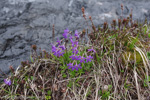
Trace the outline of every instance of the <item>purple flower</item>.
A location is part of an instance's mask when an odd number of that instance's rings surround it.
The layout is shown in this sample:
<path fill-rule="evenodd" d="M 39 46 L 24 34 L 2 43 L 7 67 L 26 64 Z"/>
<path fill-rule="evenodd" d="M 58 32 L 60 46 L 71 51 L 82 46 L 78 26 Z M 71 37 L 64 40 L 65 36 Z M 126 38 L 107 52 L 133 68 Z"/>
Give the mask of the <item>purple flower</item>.
<path fill-rule="evenodd" d="M 72 60 L 78 60 L 78 56 L 76 56 L 75 54 L 71 56 L 68 58 L 72 58 Z"/>
<path fill-rule="evenodd" d="M 65 50 L 65 46 L 63 45 L 59 46 L 59 48 L 62 48 L 60 49 Z"/>
<path fill-rule="evenodd" d="M 61 51 L 63 50 L 58 50 L 58 54 L 57 52 L 58 56 L 58 57 L 63 56 L 64 52 Z"/>
<path fill-rule="evenodd" d="M 72 52 L 75 54 L 78 54 L 78 50 L 76 50 Z"/>
<path fill-rule="evenodd" d="M 93 57 L 91 56 L 87 56 L 86 58 L 86 62 L 90 62 L 92 58 L 93 60 Z"/>
<path fill-rule="evenodd" d="M 70 38 L 71 43 L 73 44 L 74 43 L 72 38 L 71 40 Z"/>
<path fill-rule="evenodd" d="M 88 49 L 88 51 L 93 51 L 95 53 L 96 52 L 93 48 L 92 46 L 92 49 Z"/>
<path fill-rule="evenodd" d="M 67 38 L 67 37 L 69 30 L 67 29 L 65 30 L 64 31 L 63 35 L 66 40 Z"/>
<path fill-rule="evenodd" d="M 66 40 L 67 38 L 67 33 L 64 33 L 63 35 Z"/>
<path fill-rule="evenodd" d="M 55 50 L 57 51 L 54 51 L 54 55 L 57 56 L 58 56 L 59 50 Z"/>
<path fill-rule="evenodd" d="M 68 65 L 67 63 L 68 69 L 70 69 L 74 70 L 74 68 L 73 63 L 69 63 Z"/>
<path fill-rule="evenodd" d="M 63 31 L 65 32 L 63 33 L 68 33 L 69 31 L 69 29 L 67 29 Z"/>
<path fill-rule="evenodd" d="M 85 57 L 81 56 L 79 56 L 78 60 L 80 60 L 80 63 L 84 62 L 85 64 Z"/>
<path fill-rule="evenodd" d="M 81 69 L 81 67 L 82 69 L 81 64 L 78 64 L 77 66 L 77 62 L 74 66 L 74 70 L 75 68 L 78 72 L 79 68 Z"/>
<path fill-rule="evenodd" d="M 58 50 L 54 52 L 54 55 L 59 57 L 62 56 L 63 56 L 64 52 L 61 51 L 63 50 Z"/>
<path fill-rule="evenodd" d="M 74 41 L 76 42 L 72 42 L 72 47 L 77 46 L 78 46 L 78 41 Z"/>
<path fill-rule="evenodd" d="M 61 43 L 61 42 L 58 38 L 56 42 L 58 42 L 58 45 L 62 44 Z"/>
<path fill-rule="evenodd" d="M 57 50 L 53 52 L 55 56 L 58 56 L 58 52 L 60 51 Z"/>
<path fill-rule="evenodd" d="M 57 51 L 57 49 L 55 45 L 52 45 L 52 52 L 55 53 L 53 52 Z"/>
<path fill-rule="evenodd" d="M 5 84 L 10 86 L 11 84 L 11 80 L 9 79 L 4 79 L 4 82 Z"/>
<path fill-rule="evenodd" d="M 69 40 L 70 38 L 70 40 L 74 38 L 70 35 Z"/>
<path fill-rule="evenodd" d="M 75 32 L 75 36 L 78 40 L 79 39 L 79 35 L 77 29 Z"/>
<path fill-rule="evenodd" d="M 74 51 L 71 51 L 75 54 L 79 53 L 78 52 L 77 46 L 75 48 L 74 46 L 72 50 Z"/>

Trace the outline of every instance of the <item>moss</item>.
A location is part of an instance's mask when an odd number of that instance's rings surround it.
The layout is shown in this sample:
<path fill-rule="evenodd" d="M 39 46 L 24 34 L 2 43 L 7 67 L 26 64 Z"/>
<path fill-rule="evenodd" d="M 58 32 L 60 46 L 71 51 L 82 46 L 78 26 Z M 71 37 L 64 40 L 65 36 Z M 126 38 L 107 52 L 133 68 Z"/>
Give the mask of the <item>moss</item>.
<path fill-rule="evenodd" d="M 134 52 L 127 51 L 123 53 L 124 58 L 124 62 L 128 60 L 129 58 L 129 61 L 135 61 L 136 60 L 136 64 L 140 64 L 144 62 L 143 61 L 141 55 L 137 52 L 136 51 L 134 56 Z M 135 58 L 136 55 L 136 59 Z"/>

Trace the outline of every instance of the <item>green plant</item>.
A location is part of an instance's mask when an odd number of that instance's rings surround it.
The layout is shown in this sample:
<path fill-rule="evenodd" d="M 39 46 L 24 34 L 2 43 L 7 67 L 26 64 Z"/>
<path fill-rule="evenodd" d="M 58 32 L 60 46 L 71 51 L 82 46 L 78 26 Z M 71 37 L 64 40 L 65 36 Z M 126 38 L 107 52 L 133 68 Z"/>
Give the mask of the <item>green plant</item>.
<path fill-rule="evenodd" d="M 48 89 L 47 94 L 45 97 L 46 100 L 50 100 L 51 99 L 51 95 L 52 93 L 50 89 L 49 91 Z"/>
<path fill-rule="evenodd" d="M 109 97 L 111 93 L 112 85 L 108 85 L 107 87 L 105 84 L 104 89 L 100 90 L 99 91 L 99 95 L 103 96 L 100 98 L 102 99 L 108 99 L 108 97 Z M 105 90 L 105 88 L 106 88 L 106 89 Z"/>
<path fill-rule="evenodd" d="M 150 75 L 147 79 L 147 75 L 144 80 L 144 87 L 148 87 L 149 84 L 150 86 Z"/>
<path fill-rule="evenodd" d="M 150 60 L 150 52 L 147 52 L 148 59 Z"/>

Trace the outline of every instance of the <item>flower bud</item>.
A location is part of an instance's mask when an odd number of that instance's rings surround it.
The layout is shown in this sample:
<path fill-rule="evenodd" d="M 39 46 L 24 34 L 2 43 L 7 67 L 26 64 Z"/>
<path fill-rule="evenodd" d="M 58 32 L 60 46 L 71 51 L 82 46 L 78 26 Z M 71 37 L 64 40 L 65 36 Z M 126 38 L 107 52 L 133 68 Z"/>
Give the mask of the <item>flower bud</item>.
<path fill-rule="evenodd" d="M 37 47 L 36 45 L 32 45 L 32 49 L 36 51 Z"/>
<path fill-rule="evenodd" d="M 123 11 L 123 4 L 121 4 L 121 8 Z"/>
<path fill-rule="evenodd" d="M 84 8 L 83 6 L 81 9 L 83 14 L 84 14 L 85 9 Z"/>
<path fill-rule="evenodd" d="M 14 73 L 14 69 L 13 66 L 10 65 L 9 67 L 12 73 L 13 71 Z"/>
<path fill-rule="evenodd" d="M 90 21 L 92 19 L 90 15 L 89 17 Z"/>

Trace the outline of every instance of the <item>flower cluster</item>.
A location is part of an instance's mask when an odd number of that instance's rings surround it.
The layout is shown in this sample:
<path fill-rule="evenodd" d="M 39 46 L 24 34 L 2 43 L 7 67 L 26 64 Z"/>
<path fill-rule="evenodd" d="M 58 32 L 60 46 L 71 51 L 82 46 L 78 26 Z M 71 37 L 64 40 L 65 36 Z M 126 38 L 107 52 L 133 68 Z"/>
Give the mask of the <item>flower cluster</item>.
<path fill-rule="evenodd" d="M 90 55 L 86 57 L 84 57 L 84 53 L 82 56 L 77 53 L 79 53 L 78 49 L 79 47 L 78 43 L 79 45 L 79 39 L 80 35 L 78 31 L 76 30 L 74 35 L 73 37 L 70 33 L 69 35 L 69 30 L 67 29 L 65 30 L 64 31 L 63 36 L 66 40 L 70 40 L 71 44 L 71 46 L 72 54 L 69 58 L 73 60 L 73 63 L 71 63 L 67 64 L 68 68 L 73 70 L 77 70 L 77 71 L 82 68 L 81 65 L 81 63 L 87 63 L 89 62 L 94 58 Z M 58 47 L 57 47 L 53 45 L 52 46 L 52 51 L 54 55 L 59 57 L 62 56 L 63 56 L 64 52 L 64 50 L 67 48 L 63 45 L 61 45 L 61 41 L 59 40 L 57 40 L 57 43 Z M 91 52 L 91 51 L 95 53 L 95 51 L 92 47 L 92 49 L 88 49 L 89 52 Z M 79 65 L 77 62 L 78 60 L 80 63 Z"/>
<path fill-rule="evenodd" d="M 69 63 L 69 64 L 66 65 L 70 67 L 67 68 L 74 70 L 79 70 L 79 67 L 81 70 L 81 67 L 82 69 L 81 64 L 77 64 L 77 62 L 74 66 L 73 63 Z"/>
<path fill-rule="evenodd" d="M 78 43 L 78 41 L 80 36 L 78 31 L 76 30 L 74 35 L 75 39 L 73 42 L 73 36 L 69 35 L 71 36 L 69 38 L 72 44 L 72 53 L 74 54 L 69 57 L 70 58 L 73 60 L 73 63 L 71 63 L 67 64 L 68 68 L 73 70 L 77 70 L 77 71 L 82 68 L 81 65 L 82 64 L 77 64 L 77 60 L 78 61 L 81 63 L 85 63 L 86 60 L 86 63 L 92 61 L 90 60 L 94 58 L 91 56 L 84 57 L 83 55 L 81 56 L 79 55 L 78 57 L 78 51 L 79 53 L 78 48 L 79 41 Z M 96 51 L 92 48 L 92 49 L 87 50 L 89 51 L 93 51 L 94 52 Z M 74 62 L 75 60 L 75 64 L 74 66 Z"/>
<path fill-rule="evenodd" d="M 58 38 L 57 43 L 58 47 L 56 47 L 56 46 L 52 44 L 52 51 L 54 55 L 58 57 L 63 56 L 64 52 L 65 48 L 66 49 L 64 45 L 61 45 L 61 42 Z M 69 31 L 65 30 L 64 32 L 66 32 L 62 35 L 66 38 L 67 38 L 67 33 L 65 33 Z"/>
<path fill-rule="evenodd" d="M 57 47 L 53 45 L 52 46 L 52 51 L 54 55 L 58 57 L 63 56 L 65 48 L 65 47 L 66 46 L 62 45 L 58 47 Z"/>

